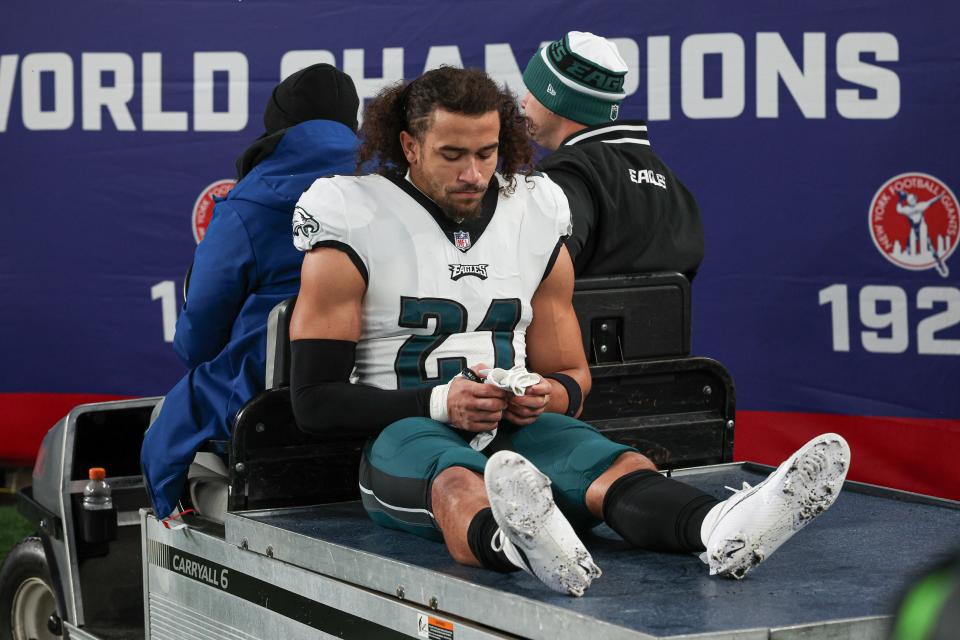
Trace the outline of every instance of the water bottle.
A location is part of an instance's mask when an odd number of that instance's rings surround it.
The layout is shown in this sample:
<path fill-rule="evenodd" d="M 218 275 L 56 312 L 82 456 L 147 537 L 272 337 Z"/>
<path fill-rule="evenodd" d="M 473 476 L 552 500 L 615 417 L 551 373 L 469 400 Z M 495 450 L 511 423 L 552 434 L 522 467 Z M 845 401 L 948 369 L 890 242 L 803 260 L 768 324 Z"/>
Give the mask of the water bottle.
<path fill-rule="evenodd" d="M 110 485 L 105 480 L 105 469 L 99 467 L 89 468 L 89 480 L 84 488 L 83 499 L 83 509 L 92 511 L 109 510 L 113 508 L 112 498 Z"/>
<path fill-rule="evenodd" d="M 115 539 L 117 532 L 117 515 L 113 503 L 110 485 L 105 481 L 106 474 L 104 468 L 96 467 L 89 469 L 89 479 L 84 488 L 82 500 L 81 523 L 82 537 L 85 542 L 94 545 L 101 545 Z"/>

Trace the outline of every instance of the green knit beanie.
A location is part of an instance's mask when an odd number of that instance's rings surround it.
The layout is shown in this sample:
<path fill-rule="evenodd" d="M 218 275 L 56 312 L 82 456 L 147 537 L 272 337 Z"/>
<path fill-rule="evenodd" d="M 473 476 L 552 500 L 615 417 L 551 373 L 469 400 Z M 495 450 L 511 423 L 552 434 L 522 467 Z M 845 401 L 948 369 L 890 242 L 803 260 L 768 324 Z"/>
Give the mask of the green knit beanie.
<path fill-rule="evenodd" d="M 582 124 L 595 125 L 618 120 L 619 106 L 625 96 L 624 83 L 627 68 L 614 43 L 591 33 L 572 31 L 559 40 L 551 43 L 536 52 L 528 64 L 523 75 L 524 83 L 532 95 L 549 110 L 561 116 Z"/>

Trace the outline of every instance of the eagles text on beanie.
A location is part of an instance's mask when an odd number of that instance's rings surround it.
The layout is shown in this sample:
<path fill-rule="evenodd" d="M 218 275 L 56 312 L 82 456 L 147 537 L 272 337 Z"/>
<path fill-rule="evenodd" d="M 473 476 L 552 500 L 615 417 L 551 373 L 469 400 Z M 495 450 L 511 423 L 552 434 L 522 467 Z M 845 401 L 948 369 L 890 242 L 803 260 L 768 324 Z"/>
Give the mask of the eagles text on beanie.
<path fill-rule="evenodd" d="M 538 51 L 529 62 L 523 74 L 524 84 L 537 100 L 552 112 L 582 124 L 594 125 L 617 120 L 619 113 L 619 105 L 625 96 L 624 83 L 627 67 L 614 44 L 608 40 L 591 33 L 572 31 L 559 40 L 551 43 Z"/>

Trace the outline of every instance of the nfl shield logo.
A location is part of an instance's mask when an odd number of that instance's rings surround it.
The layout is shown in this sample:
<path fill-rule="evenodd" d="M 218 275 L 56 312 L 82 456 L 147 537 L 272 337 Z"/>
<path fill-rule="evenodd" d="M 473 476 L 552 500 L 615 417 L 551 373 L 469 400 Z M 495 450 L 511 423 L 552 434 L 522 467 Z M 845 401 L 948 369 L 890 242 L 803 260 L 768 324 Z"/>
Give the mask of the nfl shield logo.
<path fill-rule="evenodd" d="M 471 244 L 469 232 L 463 231 L 455 231 L 453 234 L 455 247 L 464 252 L 470 248 Z"/>

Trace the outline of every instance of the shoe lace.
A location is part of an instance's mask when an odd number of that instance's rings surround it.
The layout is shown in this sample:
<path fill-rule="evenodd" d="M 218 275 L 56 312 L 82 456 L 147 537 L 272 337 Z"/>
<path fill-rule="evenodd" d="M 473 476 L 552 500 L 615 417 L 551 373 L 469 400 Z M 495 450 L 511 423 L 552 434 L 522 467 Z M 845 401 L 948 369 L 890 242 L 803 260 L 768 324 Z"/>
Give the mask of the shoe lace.
<path fill-rule="evenodd" d="M 739 489 L 725 485 L 724 488 L 730 491 L 735 494 L 752 489 L 754 487 L 745 481 L 742 482 L 742 487 Z"/>
<path fill-rule="evenodd" d="M 502 551 L 504 544 L 504 539 L 505 537 L 501 529 L 498 528 L 494 534 L 491 540 L 491 546 L 494 552 L 498 552 Z"/>

